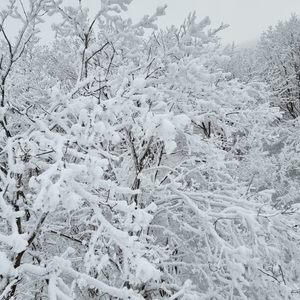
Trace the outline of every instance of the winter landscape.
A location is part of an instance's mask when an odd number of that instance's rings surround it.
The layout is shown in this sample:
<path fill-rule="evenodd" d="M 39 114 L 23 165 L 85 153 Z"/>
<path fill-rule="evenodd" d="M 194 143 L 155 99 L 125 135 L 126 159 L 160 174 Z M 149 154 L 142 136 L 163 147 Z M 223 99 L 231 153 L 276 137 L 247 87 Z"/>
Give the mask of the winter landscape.
<path fill-rule="evenodd" d="M 209 30 L 210 18 L 199 19 L 192 12 L 180 27 L 157 28 L 156 20 L 167 13 L 166 6 L 158 7 L 152 16 L 141 16 L 139 23 L 119 15 L 130 7 L 131 0 L 99 0 L 99 10 L 90 18 L 89 8 L 74 0 L 74 6 L 65 6 L 62 0 L 8 0 L 0 15 L 0 288 L 0 300 L 110 300 L 246 300 L 300 299 L 300 140 L 300 17 L 296 15 L 263 32 L 256 48 L 241 50 L 234 45 L 224 46 L 218 35 L 227 25 Z M 39 23 L 56 16 L 61 20 L 52 26 L 56 36 L 50 46 L 39 43 Z M 19 25 L 14 37 L 8 34 L 11 21 Z"/>

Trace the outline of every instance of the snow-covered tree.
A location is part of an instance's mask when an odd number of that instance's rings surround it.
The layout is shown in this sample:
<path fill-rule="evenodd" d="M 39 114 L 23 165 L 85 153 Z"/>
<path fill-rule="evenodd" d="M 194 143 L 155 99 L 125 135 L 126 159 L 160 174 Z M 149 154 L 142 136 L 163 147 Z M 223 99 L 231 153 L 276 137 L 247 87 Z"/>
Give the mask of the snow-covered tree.
<path fill-rule="evenodd" d="M 298 278 L 299 274 L 297 246 L 298 240 L 297 225 L 299 221 L 297 200 L 284 207 L 274 205 L 274 191 L 266 174 L 275 165 L 268 149 L 277 139 L 274 123 L 282 116 L 279 109 L 269 105 L 269 94 L 264 84 L 251 80 L 245 84 L 222 69 L 229 59 L 223 52 L 216 34 L 221 29 L 204 31 L 210 18 L 198 22 L 192 13 L 178 30 L 174 27 L 144 37 L 144 28 L 156 29 L 155 20 L 165 13 L 165 7 L 159 7 L 151 17 L 145 16 L 136 24 L 120 18 L 119 13 L 130 5 L 130 0 L 101 1 L 98 13 L 90 20 L 88 10 L 82 6 L 62 7 L 62 1 L 44 0 L 31 0 L 28 10 L 18 12 L 16 1 L 11 1 L 8 9 L 2 12 L 2 70 L 2 77 L 0 195 L 0 299 L 266 299 L 282 297 L 295 299 L 299 290 Z M 61 14 L 62 22 L 54 26 L 57 36 L 52 48 L 38 46 L 33 29 L 44 12 Z M 5 20 L 10 17 L 23 20 L 25 28 L 14 43 L 5 34 Z"/>
<path fill-rule="evenodd" d="M 286 117 L 296 119 L 299 115 L 299 102 L 300 70 L 300 38 L 299 31 L 300 21 L 298 15 L 292 15 L 288 21 L 278 23 L 274 28 L 270 27 L 267 31 L 263 33 L 257 49 L 258 65 L 260 66 L 257 70 L 264 81 L 268 83 L 272 91 L 275 105 L 279 105 L 285 112 Z"/>
<path fill-rule="evenodd" d="M 247 48 L 245 49 L 237 47 L 233 45 L 230 49 L 228 46 L 225 50 L 228 55 L 230 56 L 230 60 L 226 67 L 228 71 L 232 74 L 232 78 L 236 78 L 240 81 L 247 83 L 254 81 L 262 82 L 263 81 L 259 76 L 259 71 L 261 70 L 257 57 L 257 53 L 255 48 Z"/>

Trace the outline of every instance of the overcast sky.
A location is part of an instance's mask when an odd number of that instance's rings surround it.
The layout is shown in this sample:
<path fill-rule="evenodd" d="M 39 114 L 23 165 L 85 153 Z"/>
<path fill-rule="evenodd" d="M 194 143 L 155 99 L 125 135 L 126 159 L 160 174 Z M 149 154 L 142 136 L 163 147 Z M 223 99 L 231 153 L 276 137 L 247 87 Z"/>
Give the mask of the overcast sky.
<path fill-rule="evenodd" d="M 292 13 L 300 14 L 300 0 L 133 0 L 126 15 L 137 21 L 146 14 L 151 15 L 155 12 L 157 6 L 168 5 L 165 16 L 160 17 L 157 23 L 160 28 L 172 25 L 180 26 L 189 13 L 195 10 L 199 21 L 208 15 L 212 22 L 212 27 L 217 28 L 223 22 L 231 26 L 219 33 L 223 43 L 231 43 L 234 41 L 238 44 L 242 44 L 247 41 L 259 38 L 260 34 L 264 31 L 271 25 L 275 25 L 280 20 L 288 20 Z M 81 0 L 82 5 L 90 8 L 91 14 L 96 13 L 100 0 Z M 50 25 L 43 27 L 44 39 L 50 38 Z M 63 0 L 66 5 L 74 4 L 78 5 L 79 0 Z M 0 9 L 4 8 L 8 0 L 0 0 Z"/>
<path fill-rule="evenodd" d="M 195 10 L 199 19 L 209 16 L 212 22 L 212 27 L 217 28 L 222 22 L 231 25 L 220 34 L 224 43 L 230 43 L 233 41 L 240 43 L 256 38 L 271 25 L 276 25 L 279 20 L 288 20 L 293 12 L 300 15 L 300 0 L 133 0 L 128 14 L 133 18 L 140 15 L 149 14 L 154 10 L 156 6 L 160 6 L 164 4 L 168 4 L 167 14 L 158 21 L 158 25 L 162 27 L 169 25 L 174 24 L 179 26 L 188 13 Z M 92 0 L 81 0 L 86 1 L 94 2 Z"/>

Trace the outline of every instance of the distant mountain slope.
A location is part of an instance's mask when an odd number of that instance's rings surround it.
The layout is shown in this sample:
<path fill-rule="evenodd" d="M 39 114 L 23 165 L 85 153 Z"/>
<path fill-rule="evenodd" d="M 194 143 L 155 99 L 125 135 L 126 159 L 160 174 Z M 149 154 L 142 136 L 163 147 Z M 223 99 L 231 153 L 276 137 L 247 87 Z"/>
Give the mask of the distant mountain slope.
<path fill-rule="evenodd" d="M 236 45 L 240 48 L 254 48 L 258 43 L 260 39 L 260 36 L 258 36 L 253 38 L 252 38 L 245 41 Z"/>

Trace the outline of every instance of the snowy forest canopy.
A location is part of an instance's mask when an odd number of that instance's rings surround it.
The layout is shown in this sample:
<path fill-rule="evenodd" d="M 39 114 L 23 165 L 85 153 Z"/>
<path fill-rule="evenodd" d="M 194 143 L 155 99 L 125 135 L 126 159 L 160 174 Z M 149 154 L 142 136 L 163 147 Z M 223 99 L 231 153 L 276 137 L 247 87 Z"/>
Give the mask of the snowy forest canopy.
<path fill-rule="evenodd" d="M 155 30 L 149 37 L 144 34 L 146 28 L 156 29 L 155 20 L 165 14 L 166 6 L 159 7 L 153 15 L 143 17 L 136 25 L 129 19 L 122 19 L 119 13 L 130 8 L 130 0 L 101 0 L 93 19 L 89 19 L 88 8 L 82 6 L 64 7 L 62 0 L 10 0 L 0 14 L 0 279 L 0 300 L 73 300 L 77 299 L 186 300 L 299 299 L 300 289 L 300 214 L 300 141 L 300 19 L 296 15 L 263 33 L 257 48 L 238 52 L 234 47 L 222 46 L 217 34 L 227 26 L 221 25 L 217 30 L 206 30 L 211 19 L 197 20 L 195 14 L 190 14 L 180 28 L 171 27 L 165 30 Z M 45 16 L 61 15 L 61 23 L 52 25 L 57 37 L 51 46 L 40 46 L 38 28 Z M 13 20 L 20 25 L 17 35 L 10 39 L 7 25 Z"/>

